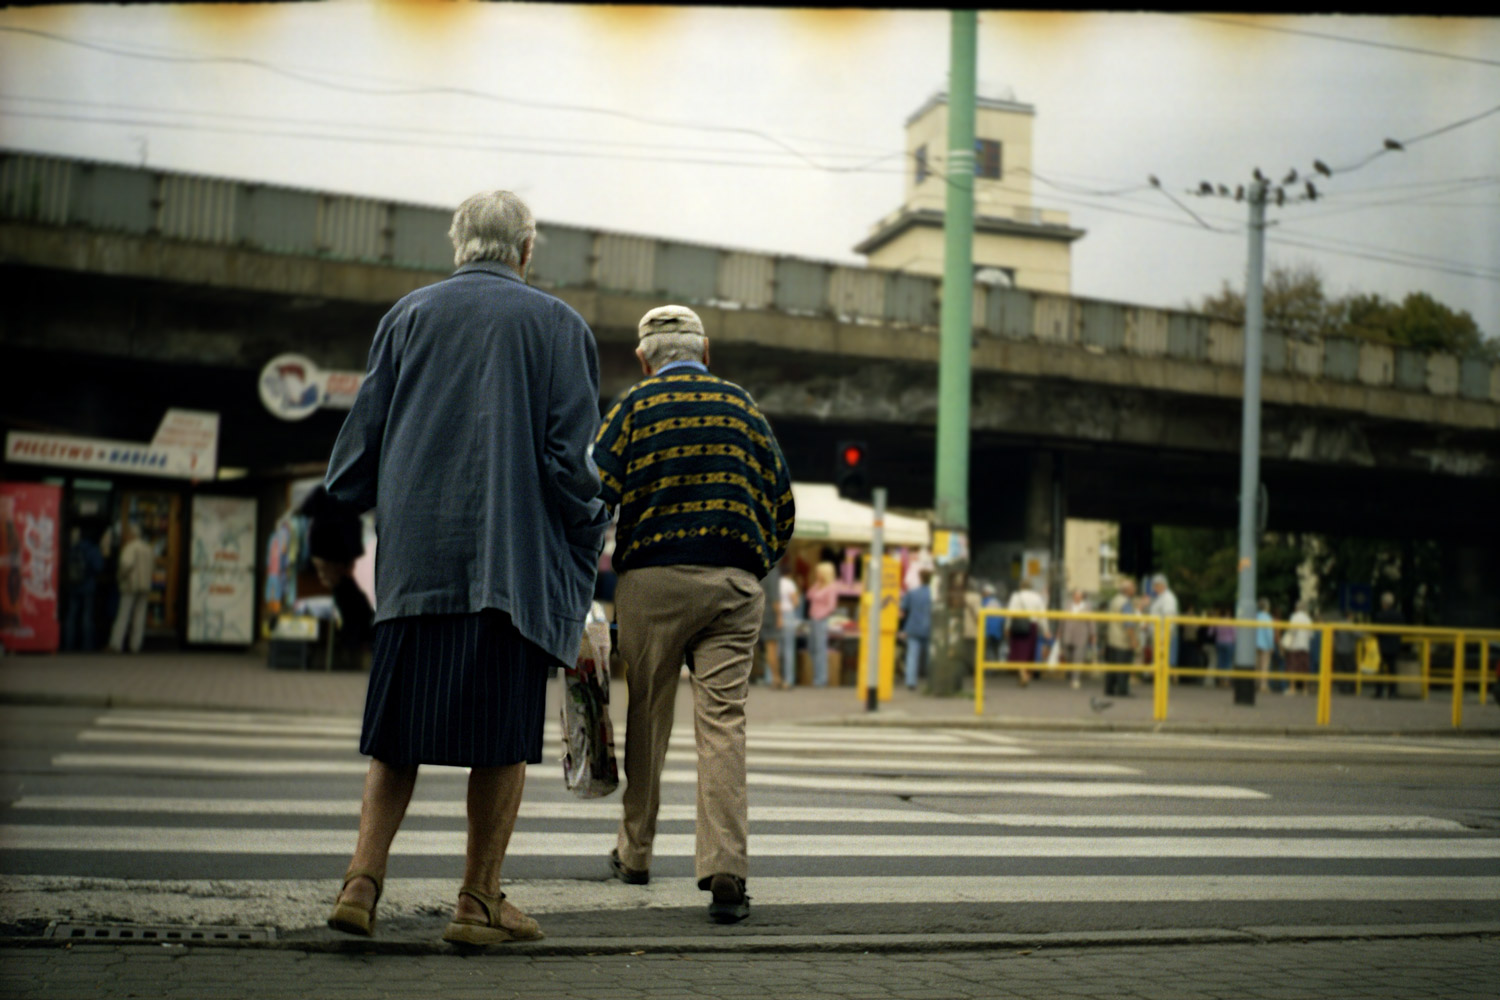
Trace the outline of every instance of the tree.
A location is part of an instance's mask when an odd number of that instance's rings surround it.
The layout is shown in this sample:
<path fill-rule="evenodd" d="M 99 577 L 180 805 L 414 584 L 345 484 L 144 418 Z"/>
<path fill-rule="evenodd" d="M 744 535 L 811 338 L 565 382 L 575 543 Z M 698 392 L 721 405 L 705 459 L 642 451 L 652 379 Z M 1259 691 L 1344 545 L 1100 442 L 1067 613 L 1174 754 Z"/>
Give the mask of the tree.
<path fill-rule="evenodd" d="M 1237 533 L 1232 529 L 1157 527 L 1152 532 L 1153 561 L 1170 580 L 1184 611 L 1191 607 L 1204 612 L 1215 608 L 1226 609 L 1233 613 L 1238 589 L 1238 554 Z M 1268 597 L 1279 612 L 1288 613 L 1300 596 L 1301 586 L 1298 569 L 1306 561 L 1307 539 L 1296 535 L 1268 533 L 1261 540 L 1257 556 L 1256 592 L 1258 597 Z"/>
<path fill-rule="evenodd" d="M 1477 356 L 1500 362 L 1500 340 L 1485 337 L 1473 317 L 1465 311 L 1456 311 L 1423 292 L 1410 293 L 1398 304 L 1373 293 L 1355 293 L 1336 299 L 1327 298 L 1319 271 L 1308 265 L 1288 266 L 1272 265 L 1263 287 L 1263 307 L 1267 328 L 1301 334 L 1336 335 L 1370 340 L 1430 352 L 1452 353 L 1461 357 Z M 1218 294 L 1206 296 L 1192 309 L 1235 323 L 1244 323 L 1244 293 L 1225 282 Z"/>

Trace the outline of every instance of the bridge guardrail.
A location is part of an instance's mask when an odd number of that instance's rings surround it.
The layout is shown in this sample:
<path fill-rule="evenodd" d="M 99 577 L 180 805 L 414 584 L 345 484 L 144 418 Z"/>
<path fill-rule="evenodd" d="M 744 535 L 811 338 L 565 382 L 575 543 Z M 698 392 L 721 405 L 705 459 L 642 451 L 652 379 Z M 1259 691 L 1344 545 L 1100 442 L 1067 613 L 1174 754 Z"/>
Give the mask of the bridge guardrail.
<path fill-rule="evenodd" d="M 0 219 L 205 243 L 253 250 L 446 273 L 451 270 L 450 209 L 83 160 L 0 150 Z M 532 280 L 547 288 L 589 287 L 666 298 L 690 304 L 823 316 L 856 323 L 936 328 L 941 282 L 935 277 L 542 222 Z M 1243 365 L 1242 327 L 1206 315 L 978 283 L 973 288 L 976 333 L 1002 339 L 1029 340 L 1110 354 L 1161 356 L 1237 368 Z M 1326 338 L 1269 330 L 1264 345 L 1265 370 L 1295 377 L 1374 386 L 1500 403 L 1500 364 L 1343 338 Z"/>
<path fill-rule="evenodd" d="M 1422 648 L 1422 683 L 1424 700 L 1431 686 L 1447 683 L 1452 689 L 1452 724 L 1455 729 L 1462 727 L 1464 690 L 1468 684 L 1466 651 L 1471 643 L 1478 643 L 1479 653 L 1476 677 L 1481 705 L 1487 703 L 1489 684 L 1500 679 L 1500 667 L 1495 677 L 1489 673 L 1489 645 L 1500 644 L 1500 629 L 1314 622 L 1310 624 L 1276 620 L 1268 621 L 1196 616 L 1159 616 L 1102 612 L 1040 611 L 1013 612 L 1002 608 L 979 610 L 974 666 L 976 716 L 984 713 L 985 676 L 988 671 L 1033 672 L 1042 669 L 1088 673 L 1151 672 L 1153 684 L 1153 719 L 1160 722 L 1168 719 L 1170 683 L 1180 677 L 1244 679 L 1266 682 L 1272 675 L 1252 669 L 1223 669 L 1170 666 L 1170 629 L 1186 625 L 1224 626 L 1249 629 L 1300 630 L 1321 634 L 1319 661 L 1305 676 L 1283 672 L 1273 675 L 1279 680 L 1295 680 L 1299 675 L 1317 684 L 1316 725 L 1329 726 L 1334 682 L 1354 682 L 1357 694 L 1362 683 L 1399 683 L 1396 673 L 1379 674 L 1333 671 L 1334 633 L 1349 632 L 1361 637 L 1393 634 Z M 1060 662 L 1054 665 L 1034 662 L 994 661 L 985 658 L 984 640 L 989 620 L 1016 617 L 1054 621 L 1080 621 L 1098 623 L 1122 623 L 1152 630 L 1152 662 L 1137 664 Z M 1445 644 L 1453 646 L 1452 672 L 1445 680 L 1432 674 L 1432 646 Z"/>

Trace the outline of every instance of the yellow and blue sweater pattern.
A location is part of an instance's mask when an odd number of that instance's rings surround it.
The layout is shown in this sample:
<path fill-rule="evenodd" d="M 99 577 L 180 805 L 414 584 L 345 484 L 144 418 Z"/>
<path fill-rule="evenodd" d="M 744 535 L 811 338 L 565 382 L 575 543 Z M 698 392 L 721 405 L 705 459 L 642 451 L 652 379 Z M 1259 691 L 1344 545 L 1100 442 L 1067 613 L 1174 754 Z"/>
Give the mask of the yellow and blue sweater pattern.
<path fill-rule="evenodd" d="M 616 572 L 652 565 L 718 565 L 742 567 L 761 579 L 783 557 L 792 532 L 795 514 L 788 468 L 768 423 L 745 389 L 703 371 L 682 369 L 648 378 L 628 389 L 607 413 L 592 452 L 601 477 L 601 499 L 620 512 L 613 563 Z"/>

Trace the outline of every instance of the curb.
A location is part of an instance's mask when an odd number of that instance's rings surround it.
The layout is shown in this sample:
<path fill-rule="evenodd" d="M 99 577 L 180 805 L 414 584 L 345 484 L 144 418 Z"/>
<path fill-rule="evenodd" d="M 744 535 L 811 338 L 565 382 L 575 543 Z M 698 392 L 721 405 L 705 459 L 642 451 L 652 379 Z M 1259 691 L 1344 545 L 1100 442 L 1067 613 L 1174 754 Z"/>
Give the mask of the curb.
<path fill-rule="evenodd" d="M 800 935 L 740 934 L 688 936 L 677 938 L 563 938 L 533 942 L 514 942 L 487 948 L 462 948 L 434 940 L 365 940 L 325 938 L 285 938 L 256 942 L 172 944 L 172 949 L 206 948 L 420 956 L 446 954 L 510 954 L 537 957 L 710 953 L 809 954 L 972 952 L 1229 944 L 1269 944 L 1344 940 L 1431 939 L 1500 936 L 1500 923 L 1252 927 L 1233 929 L 1203 928 L 1014 934 L 953 933 L 949 934 Z M 37 937 L 0 939 L 0 948 L 162 947 L 162 942 L 81 942 Z"/>

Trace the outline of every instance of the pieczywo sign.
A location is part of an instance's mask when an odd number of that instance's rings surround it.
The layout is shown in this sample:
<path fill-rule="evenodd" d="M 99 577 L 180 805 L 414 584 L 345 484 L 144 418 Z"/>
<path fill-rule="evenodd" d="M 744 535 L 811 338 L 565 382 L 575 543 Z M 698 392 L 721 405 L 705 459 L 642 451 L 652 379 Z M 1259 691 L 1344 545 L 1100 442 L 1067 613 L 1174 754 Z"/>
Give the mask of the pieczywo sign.
<path fill-rule="evenodd" d="M 216 477 L 219 413 L 169 409 L 151 442 L 144 443 L 12 430 L 6 435 L 6 461 L 79 469 L 100 473 L 123 473 L 195 480 L 212 480 Z"/>

